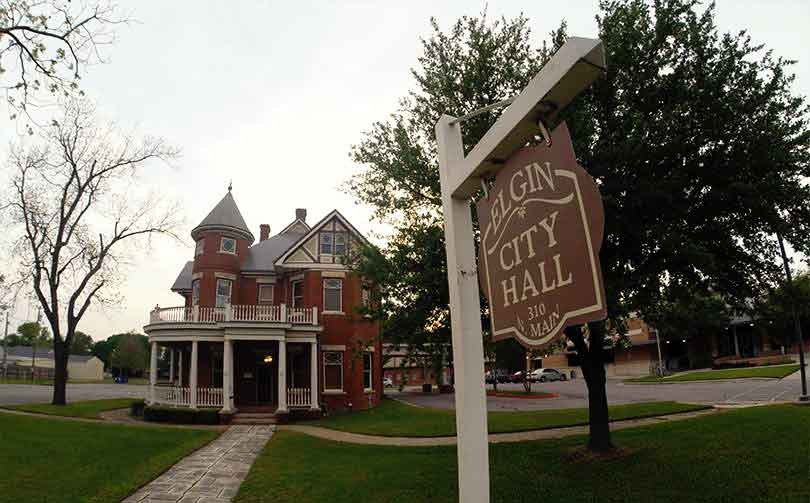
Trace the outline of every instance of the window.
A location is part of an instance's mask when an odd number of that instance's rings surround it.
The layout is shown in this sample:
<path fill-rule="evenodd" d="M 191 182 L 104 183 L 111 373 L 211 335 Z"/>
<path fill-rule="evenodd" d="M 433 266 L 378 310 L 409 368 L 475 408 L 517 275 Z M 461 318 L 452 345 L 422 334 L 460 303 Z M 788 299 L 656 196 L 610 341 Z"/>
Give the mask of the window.
<path fill-rule="evenodd" d="M 221 240 L 221 244 L 220 251 L 226 253 L 236 254 L 237 250 L 236 240 L 232 238 L 223 237 Z"/>
<path fill-rule="evenodd" d="M 342 312 L 342 279 L 323 279 L 324 301 L 324 311 L 338 312 Z"/>
<path fill-rule="evenodd" d="M 216 307 L 223 307 L 227 304 L 231 304 L 231 298 L 232 282 L 231 280 L 219 278 L 216 285 Z"/>
<path fill-rule="evenodd" d="M 299 280 L 291 282 L 291 288 L 292 292 L 291 296 L 292 306 L 294 308 L 303 306 L 303 282 Z"/>
<path fill-rule="evenodd" d="M 260 284 L 258 287 L 258 304 L 273 304 L 273 284 Z"/>
<path fill-rule="evenodd" d="M 343 390 L 343 351 L 327 351 L 323 353 L 324 371 L 324 390 Z"/>
<path fill-rule="evenodd" d="M 372 372 L 373 364 L 373 352 L 364 352 L 363 357 L 363 381 L 365 390 L 369 390 L 373 389 L 372 380 L 373 370 Z"/>
<path fill-rule="evenodd" d="M 320 242 L 321 254 L 333 254 L 333 233 L 323 232 L 320 235 Z"/>
<path fill-rule="evenodd" d="M 212 380 L 211 382 L 213 387 L 221 388 L 223 384 L 223 349 L 216 349 L 212 348 L 211 353 L 211 368 L 212 374 L 211 376 Z"/>
<path fill-rule="evenodd" d="M 200 291 L 200 281 L 201 280 L 197 279 L 192 281 L 192 306 L 196 306 L 199 305 Z"/>
<path fill-rule="evenodd" d="M 203 254 L 204 250 L 204 238 L 196 242 L 195 253 L 195 257 Z"/>
<path fill-rule="evenodd" d="M 346 237 L 345 233 L 335 233 L 334 238 L 334 255 L 345 255 L 346 251 Z"/>
<path fill-rule="evenodd" d="M 320 242 L 321 254 L 332 255 L 346 255 L 346 234 L 341 232 L 320 232 Z"/>
<path fill-rule="evenodd" d="M 363 287 L 361 291 L 361 305 L 366 308 L 370 307 L 370 291 L 367 287 Z"/>

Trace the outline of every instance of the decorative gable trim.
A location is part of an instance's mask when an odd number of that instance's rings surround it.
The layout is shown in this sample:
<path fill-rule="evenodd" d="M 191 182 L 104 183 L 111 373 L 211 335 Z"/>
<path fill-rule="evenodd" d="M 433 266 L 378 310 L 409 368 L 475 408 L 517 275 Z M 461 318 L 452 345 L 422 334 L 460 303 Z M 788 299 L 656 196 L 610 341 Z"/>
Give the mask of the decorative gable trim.
<path fill-rule="evenodd" d="M 370 245 L 370 242 L 341 214 L 337 209 L 333 210 L 312 227 L 309 232 L 300 239 L 275 261 L 275 266 L 282 266 L 287 259 L 299 249 L 303 249 L 303 244 L 313 237 L 328 223 L 333 219 L 335 219 L 350 232 L 352 236 L 358 238 L 366 245 Z M 310 254 L 304 250 L 308 255 Z"/>
<path fill-rule="evenodd" d="M 303 225 L 308 231 L 312 229 L 310 227 L 307 223 L 300 219 L 296 219 L 278 233 L 279 234 L 283 234 L 288 231 L 293 227 L 298 224 Z"/>

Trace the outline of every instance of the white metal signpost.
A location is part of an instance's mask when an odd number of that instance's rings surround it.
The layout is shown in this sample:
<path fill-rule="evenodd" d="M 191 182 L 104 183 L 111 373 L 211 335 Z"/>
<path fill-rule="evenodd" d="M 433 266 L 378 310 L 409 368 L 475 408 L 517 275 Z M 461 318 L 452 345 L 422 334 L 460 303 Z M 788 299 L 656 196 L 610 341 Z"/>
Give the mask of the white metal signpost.
<path fill-rule="evenodd" d="M 486 398 L 484 386 L 484 361 L 478 278 L 470 201 L 481 185 L 481 181 L 494 175 L 510 156 L 538 134 L 538 123 L 551 125 L 566 106 L 605 71 L 606 67 L 601 40 L 571 37 L 541 69 L 470 152 L 465 156 L 462 142 L 461 121 L 475 114 L 459 118 L 443 115 L 436 125 L 445 229 L 454 366 L 457 437 L 459 500 L 465 503 L 490 501 Z"/>

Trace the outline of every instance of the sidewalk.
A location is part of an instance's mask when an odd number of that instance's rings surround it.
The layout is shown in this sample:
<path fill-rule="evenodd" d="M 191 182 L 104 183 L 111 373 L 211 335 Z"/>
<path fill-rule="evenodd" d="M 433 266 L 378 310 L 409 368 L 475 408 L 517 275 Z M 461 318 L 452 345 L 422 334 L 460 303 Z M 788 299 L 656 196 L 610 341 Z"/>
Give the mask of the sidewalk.
<path fill-rule="evenodd" d="M 181 460 L 160 476 L 141 488 L 122 502 L 125 503 L 144 502 L 207 503 L 219 503 L 230 502 L 237 493 L 251 466 L 273 433 L 275 427 L 266 425 L 234 425 L 214 441 Z"/>
<path fill-rule="evenodd" d="M 332 441 L 372 445 L 414 447 L 456 445 L 456 436 L 434 437 L 389 437 L 352 433 L 320 427 L 303 425 L 285 425 L 277 427 L 280 430 L 293 431 Z M 505 443 L 557 438 L 588 433 L 589 427 L 588 425 L 508 433 L 489 434 L 489 443 Z M 710 415 L 722 412 L 717 409 L 708 409 L 698 411 L 660 416 L 611 422 L 610 427 L 612 431 L 670 421 L 677 421 Z"/>

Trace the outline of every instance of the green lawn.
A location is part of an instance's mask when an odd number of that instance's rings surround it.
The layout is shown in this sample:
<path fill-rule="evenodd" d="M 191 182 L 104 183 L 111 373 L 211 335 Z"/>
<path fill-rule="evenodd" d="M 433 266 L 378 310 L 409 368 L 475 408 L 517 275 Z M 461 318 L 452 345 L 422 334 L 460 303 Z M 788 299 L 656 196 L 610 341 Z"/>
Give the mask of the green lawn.
<path fill-rule="evenodd" d="M 800 365 L 796 364 L 791 364 L 787 365 L 779 365 L 731 369 L 700 371 L 676 374 L 665 378 L 660 378 L 653 376 L 648 376 L 640 378 L 629 379 L 624 382 L 631 383 L 652 383 L 683 382 L 707 380 L 739 379 L 746 378 L 782 378 L 799 370 Z"/>
<path fill-rule="evenodd" d="M 491 492 L 492 502 L 650 502 L 654 501 L 725 502 L 810 502 L 809 468 L 810 448 L 810 407 L 784 406 L 744 408 L 709 416 L 618 431 L 613 434 L 614 442 L 622 449 L 619 455 L 604 460 L 579 456 L 586 437 L 490 445 Z M 239 503 L 267 501 L 304 503 L 326 501 L 333 503 L 363 501 L 368 503 L 410 501 L 429 502 L 457 502 L 456 447 L 383 447 L 333 442 L 286 431 L 277 432 L 252 468 L 235 501 Z"/>
<path fill-rule="evenodd" d="M 100 412 L 117 409 L 128 408 L 133 401 L 133 398 L 120 398 L 116 399 L 110 399 L 70 402 L 64 406 L 57 406 L 49 404 L 32 404 L 14 405 L 2 406 L 5 408 L 23 411 L 60 416 L 67 416 L 89 418 L 98 418 Z"/>
<path fill-rule="evenodd" d="M 417 407 L 386 398 L 378 407 L 370 410 L 329 417 L 305 423 L 349 432 L 389 436 L 420 437 L 449 436 L 455 434 L 455 414 L 454 410 Z M 488 414 L 489 433 L 522 431 L 588 424 L 588 408 L 581 409 L 554 409 L 539 411 L 509 412 L 496 411 Z M 644 403 L 610 406 L 610 418 L 616 420 L 653 416 L 704 409 L 708 407 L 672 402 L 650 402 Z"/>
<path fill-rule="evenodd" d="M 117 502 L 160 474 L 183 457 L 214 439 L 218 433 L 204 430 L 129 426 L 18 416 L 0 413 L 0 491 L 0 502 Z"/>

